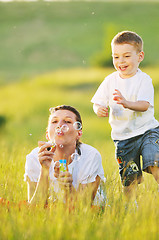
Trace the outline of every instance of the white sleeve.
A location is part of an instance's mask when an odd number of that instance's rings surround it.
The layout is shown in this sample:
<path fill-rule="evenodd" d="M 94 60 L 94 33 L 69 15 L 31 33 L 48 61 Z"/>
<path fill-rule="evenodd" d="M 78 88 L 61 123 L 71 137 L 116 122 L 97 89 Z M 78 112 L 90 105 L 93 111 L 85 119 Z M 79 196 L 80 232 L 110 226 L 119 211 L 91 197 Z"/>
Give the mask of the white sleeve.
<path fill-rule="evenodd" d="M 92 103 L 102 105 L 100 106 L 107 107 L 108 105 L 108 93 L 107 82 L 107 78 L 105 78 L 105 80 L 101 83 L 96 92 L 91 100 Z"/>
<path fill-rule="evenodd" d="M 24 181 L 27 181 L 27 178 L 28 176 L 31 182 L 38 182 L 38 179 L 40 174 L 41 166 L 38 160 L 38 149 L 40 148 L 35 148 L 31 153 L 26 156 L 25 171 L 24 177 Z"/>
<path fill-rule="evenodd" d="M 80 183 L 83 184 L 85 184 L 93 182 L 96 180 L 97 174 L 103 181 L 105 180 L 103 166 L 102 168 L 102 163 L 101 154 L 100 156 L 99 152 L 97 152 L 91 156 L 91 152 L 87 158 L 88 158 L 85 165 L 84 164 L 82 178 L 80 179 Z"/>
<path fill-rule="evenodd" d="M 152 82 L 152 80 L 149 76 L 145 74 L 144 79 L 142 79 L 138 94 L 137 99 L 139 101 L 145 101 L 149 102 L 151 106 L 154 106 L 154 90 Z"/>

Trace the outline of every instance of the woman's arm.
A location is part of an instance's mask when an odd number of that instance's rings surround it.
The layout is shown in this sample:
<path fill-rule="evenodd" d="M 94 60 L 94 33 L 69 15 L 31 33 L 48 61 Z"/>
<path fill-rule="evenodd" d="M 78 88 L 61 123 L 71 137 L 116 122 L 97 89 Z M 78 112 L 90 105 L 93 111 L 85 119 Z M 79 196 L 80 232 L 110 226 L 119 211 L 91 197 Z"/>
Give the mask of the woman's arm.
<path fill-rule="evenodd" d="M 46 143 L 44 142 L 42 146 L 42 142 L 40 142 L 41 147 L 40 147 L 38 155 L 38 158 L 41 165 L 41 169 L 39 179 L 37 184 L 33 183 L 30 182 L 32 181 L 28 181 L 29 186 L 28 187 L 28 193 L 29 203 L 40 203 L 45 205 L 47 201 L 48 197 L 49 179 L 49 170 L 51 163 L 54 154 L 55 148 L 50 151 L 47 150 L 48 147 L 52 147 L 50 143 Z"/>
<path fill-rule="evenodd" d="M 31 182 L 30 178 L 27 176 L 27 191 L 28 197 L 28 201 L 29 203 L 35 191 L 37 184 L 37 182 Z"/>
<path fill-rule="evenodd" d="M 99 176 L 97 174 L 96 179 L 94 182 L 86 184 L 81 184 L 79 185 L 79 189 L 78 189 L 81 195 L 82 191 L 84 195 L 87 195 L 87 193 L 91 194 L 87 197 L 91 200 L 91 206 L 93 203 L 93 201 L 96 195 L 98 187 L 99 187 L 100 181 L 101 180 Z"/>
<path fill-rule="evenodd" d="M 46 169 L 42 167 L 41 170 L 41 171 L 38 183 L 36 185 L 35 190 L 32 196 L 32 197 L 29 202 L 32 203 L 40 203 L 44 205 L 47 203 L 48 196 L 49 180 L 49 169 Z M 33 184 L 31 184 L 30 187 L 33 188 L 34 188 Z"/>

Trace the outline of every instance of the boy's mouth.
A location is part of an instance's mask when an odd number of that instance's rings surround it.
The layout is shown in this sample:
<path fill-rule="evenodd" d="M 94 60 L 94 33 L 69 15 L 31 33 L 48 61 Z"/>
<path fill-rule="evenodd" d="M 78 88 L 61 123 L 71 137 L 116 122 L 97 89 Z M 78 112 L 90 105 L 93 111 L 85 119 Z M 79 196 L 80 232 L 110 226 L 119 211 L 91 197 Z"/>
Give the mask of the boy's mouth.
<path fill-rule="evenodd" d="M 121 71 L 125 71 L 128 67 L 129 66 L 119 66 L 119 68 Z"/>

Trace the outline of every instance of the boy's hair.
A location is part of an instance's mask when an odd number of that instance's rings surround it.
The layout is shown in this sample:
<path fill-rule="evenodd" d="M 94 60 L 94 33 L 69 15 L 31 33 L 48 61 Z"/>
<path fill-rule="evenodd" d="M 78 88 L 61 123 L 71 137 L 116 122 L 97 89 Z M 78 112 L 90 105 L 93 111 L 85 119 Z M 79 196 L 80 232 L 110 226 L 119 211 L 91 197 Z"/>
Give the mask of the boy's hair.
<path fill-rule="evenodd" d="M 123 31 L 121 32 L 120 32 L 112 39 L 111 46 L 114 44 L 130 44 L 134 46 L 136 48 L 137 52 L 139 52 L 143 51 L 143 41 L 141 37 L 136 33 L 131 31 Z"/>

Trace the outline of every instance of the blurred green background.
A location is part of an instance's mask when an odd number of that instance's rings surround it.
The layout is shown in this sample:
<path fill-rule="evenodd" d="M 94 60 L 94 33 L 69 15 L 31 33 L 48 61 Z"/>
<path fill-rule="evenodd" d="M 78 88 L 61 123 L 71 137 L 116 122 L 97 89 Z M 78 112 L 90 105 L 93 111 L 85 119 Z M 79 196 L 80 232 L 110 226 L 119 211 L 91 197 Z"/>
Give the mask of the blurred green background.
<path fill-rule="evenodd" d="M 110 42 L 112 38 L 118 31 L 127 30 L 136 31 L 143 38 L 145 43 L 144 47 L 146 55 L 143 64 L 153 66 L 159 64 L 159 59 L 158 55 L 159 49 L 159 13 L 159 3 L 148 1 L 143 3 L 139 1 L 132 2 L 128 1 L 120 2 L 82 2 L 78 1 L 68 2 L 40 2 L 22 2 L 0 3 L 0 82 L 18 80 L 57 69 L 79 67 L 88 67 L 98 61 L 98 55 L 103 54 L 109 58 L 111 57 L 110 46 Z"/>

